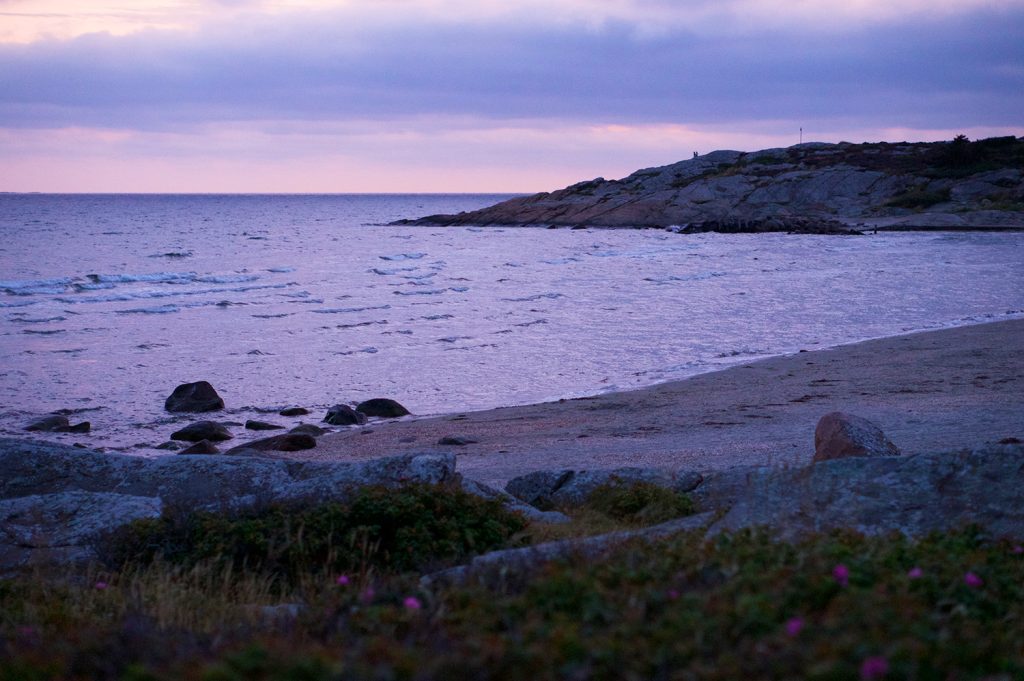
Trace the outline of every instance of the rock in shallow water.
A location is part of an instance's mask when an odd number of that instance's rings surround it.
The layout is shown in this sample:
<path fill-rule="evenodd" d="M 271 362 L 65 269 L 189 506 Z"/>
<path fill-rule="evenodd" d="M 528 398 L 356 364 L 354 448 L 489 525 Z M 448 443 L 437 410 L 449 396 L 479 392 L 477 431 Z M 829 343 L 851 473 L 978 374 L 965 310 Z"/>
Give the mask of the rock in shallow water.
<path fill-rule="evenodd" d="M 38 432 L 55 432 L 61 429 L 69 427 L 69 419 L 65 416 L 56 414 L 47 416 L 37 420 L 25 427 L 25 431 Z"/>
<path fill-rule="evenodd" d="M 290 433 L 310 435 L 314 437 L 318 437 L 326 433 L 331 432 L 331 430 L 322 428 L 313 424 L 300 424 L 289 430 Z"/>
<path fill-rule="evenodd" d="M 360 403 L 356 407 L 356 411 L 360 412 L 369 417 L 395 418 L 411 414 L 403 405 L 394 400 L 386 398 L 374 398 Z"/>
<path fill-rule="evenodd" d="M 219 454 L 219 449 L 210 440 L 201 440 L 200 441 L 187 448 L 180 451 L 179 454 L 183 455 L 204 454 Z"/>
<path fill-rule="evenodd" d="M 898 448 L 888 439 L 877 425 L 863 418 L 837 411 L 826 414 L 819 420 L 815 432 L 815 453 L 813 458 L 814 462 L 851 457 L 897 456 L 900 452 Z"/>
<path fill-rule="evenodd" d="M 247 420 L 244 426 L 246 429 L 253 430 L 273 430 L 284 429 L 284 426 L 282 426 L 266 422 L 254 420 Z"/>
<path fill-rule="evenodd" d="M 291 407 L 278 411 L 279 415 L 288 417 L 295 416 L 300 416 L 309 414 L 309 411 L 307 409 L 300 407 Z"/>
<path fill-rule="evenodd" d="M 165 411 L 174 412 L 197 413 L 220 410 L 225 406 L 223 400 L 209 382 L 204 381 L 179 385 L 165 401 Z"/>
<path fill-rule="evenodd" d="M 316 447 L 316 439 L 311 435 L 303 433 L 287 433 L 249 442 L 227 451 L 227 454 L 238 453 L 246 449 L 262 452 L 269 451 L 281 451 L 286 452 L 306 450 Z"/>
<path fill-rule="evenodd" d="M 171 434 L 171 440 L 195 442 L 206 440 L 214 442 L 227 440 L 233 437 L 226 427 L 217 422 L 209 421 L 200 421 L 191 424 Z"/>
<path fill-rule="evenodd" d="M 347 405 L 339 404 L 330 408 L 323 420 L 332 425 L 337 425 L 341 426 L 366 424 L 367 419 L 366 415 L 353 409 Z"/>

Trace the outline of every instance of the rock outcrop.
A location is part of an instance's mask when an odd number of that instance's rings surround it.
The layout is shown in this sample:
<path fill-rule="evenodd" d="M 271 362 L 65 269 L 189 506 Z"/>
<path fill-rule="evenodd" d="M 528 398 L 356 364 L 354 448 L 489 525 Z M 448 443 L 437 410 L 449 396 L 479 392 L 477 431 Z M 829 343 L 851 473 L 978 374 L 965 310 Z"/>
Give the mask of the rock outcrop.
<path fill-rule="evenodd" d="M 453 454 L 414 454 L 354 463 L 300 462 L 268 458 L 213 455 L 170 455 L 151 459 L 99 452 L 50 443 L 0 438 L 0 542 L 0 573 L 30 564 L 86 560 L 92 556 L 91 542 L 102 532 L 141 517 L 154 517 L 168 504 L 195 508 L 246 505 L 262 501 L 285 501 L 297 499 L 346 499 L 358 488 L 373 485 L 396 487 L 413 482 L 434 483 L 457 481 Z"/>
<path fill-rule="evenodd" d="M 620 180 L 593 179 L 553 192 L 515 198 L 480 210 L 452 215 L 436 215 L 396 223 L 436 225 L 520 225 L 670 228 L 674 231 L 849 233 L 851 226 L 861 229 L 1024 229 L 1024 139 L 1005 137 L 971 142 L 961 137 L 952 142 L 922 143 L 806 144 L 754 152 L 718 151 L 666 166 L 642 169 Z"/>

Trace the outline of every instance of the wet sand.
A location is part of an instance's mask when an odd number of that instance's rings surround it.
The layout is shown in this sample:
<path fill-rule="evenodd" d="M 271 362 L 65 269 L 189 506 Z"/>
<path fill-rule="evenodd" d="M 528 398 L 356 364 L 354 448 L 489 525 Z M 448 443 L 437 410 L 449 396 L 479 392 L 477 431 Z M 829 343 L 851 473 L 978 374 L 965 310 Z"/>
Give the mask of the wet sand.
<path fill-rule="evenodd" d="M 905 454 L 972 447 L 1010 437 L 1024 438 L 1024 320 L 1012 320 L 868 341 L 834 348 L 768 359 L 634 391 L 431 418 L 373 422 L 367 426 L 323 436 L 316 449 L 290 455 L 297 459 L 356 460 L 408 452 L 449 451 L 458 454 L 458 470 L 467 476 L 499 487 L 516 475 L 542 469 L 646 466 L 705 471 L 744 465 L 803 465 L 812 460 L 814 427 L 822 414 L 839 409 L 876 421 Z M 465 446 L 439 446 L 439 438 L 457 436 L 478 441 Z"/>

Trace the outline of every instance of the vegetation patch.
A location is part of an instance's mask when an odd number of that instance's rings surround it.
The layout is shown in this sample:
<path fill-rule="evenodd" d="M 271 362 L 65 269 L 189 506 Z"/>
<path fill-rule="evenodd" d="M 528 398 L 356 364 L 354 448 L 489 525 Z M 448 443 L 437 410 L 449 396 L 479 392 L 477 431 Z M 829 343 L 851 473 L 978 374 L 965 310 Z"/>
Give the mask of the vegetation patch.
<path fill-rule="evenodd" d="M 105 539 L 99 553 L 111 566 L 149 564 L 158 561 L 190 567 L 209 562 L 235 570 L 265 573 L 292 583 L 308 572 L 363 571 L 373 569 L 394 572 L 428 569 L 451 564 L 500 546 L 527 525 L 525 519 L 509 511 L 498 501 L 480 499 L 459 489 L 427 485 L 411 485 L 398 490 L 375 487 L 362 489 L 351 502 L 274 504 L 248 509 L 222 512 L 169 509 L 160 518 L 138 520 L 111 533 Z"/>
<path fill-rule="evenodd" d="M 282 595 L 234 587 L 250 579 L 248 571 L 214 579 L 155 563 L 140 571 L 111 573 L 82 581 L 50 583 L 31 577 L 0 582 L 0 679 L 267 680 L 410 679 L 783 679 L 1011 679 L 1024 677 L 1024 547 L 1017 541 L 992 537 L 975 527 L 913 541 L 899 535 L 869 538 L 843 531 L 813 536 L 799 543 L 778 542 L 765 534 L 747 531 L 706 540 L 696 532 L 652 545 L 630 544 L 602 558 L 556 562 L 531 577 L 488 588 L 474 584 L 425 590 L 409 577 L 352 578 L 314 571 Z M 182 601 L 195 620 L 169 618 L 168 605 Z"/>
<path fill-rule="evenodd" d="M 648 482 L 637 482 L 625 484 L 613 480 L 595 489 L 588 497 L 586 506 L 616 520 L 632 525 L 651 525 L 690 515 L 695 512 L 695 506 L 689 495 L 676 492 Z"/>
<path fill-rule="evenodd" d="M 886 205 L 892 207 L 915 209 L 924 209 L 950 200 L 950 192 L 949 188 L 938 191 L 929 191 L 926 184 L 912 189 L 889 200 Z"/>

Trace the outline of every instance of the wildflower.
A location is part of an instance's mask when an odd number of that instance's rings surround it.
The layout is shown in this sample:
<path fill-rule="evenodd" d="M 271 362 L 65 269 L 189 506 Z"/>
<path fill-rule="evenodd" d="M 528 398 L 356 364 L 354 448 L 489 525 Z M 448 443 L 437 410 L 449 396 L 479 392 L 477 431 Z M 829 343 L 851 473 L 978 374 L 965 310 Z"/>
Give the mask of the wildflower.
<path fill-rule="evenodd" d="M 889 672 L 889 665 L 887 659 L 881 656 L 873 656 L 865 659 L 862 664 L 860 670 L 861 678 L 865 680 L 881 679 Z"/>
<path fill-rule="evenodd" d="M 361 593 L 361 599 L 364 603 L 368 603 L 372 602 L 375 596 L 375 591 L 372 587 L 368 587 Z"/>
<path fill-rule="evenodd" d="M 909 570 L 907 574 L 908 578 L 913 579 L 920 579 L 923 575 L 923 570 L 919 567 L 916 566 Z"/>
<path fill-rule="evenodd" d="M 793 617 L 786 622 L 785 626 L 785 630 L 788 635 L 792 637 L 798 636 L 804 626 L 804 622 L 802 618 L 798 617 Z"/>
<path fill-rule="evenodd" d="M 679 591 L 675 589 L 670 589 L 667 593 L 668 598 L 673 601 L 678 599 L 680 595 Z"/>
<path fill-rule="evenodd" d="M 94 584 L 94 588 L 99 591 L 106 590 L 109 586 L 107 582 L 103 581 L 98 581 Z"/>
<path fill-rule="evenodd" d="M 410 596 L 405 598 L 403 602 L 403 606 L 408 610 L 418 610 L 422 607 L 420 600 L 413 596 Z"/>
<path fill-rule="evenodd" d="M 1014 545 L 1011 549 L 1011 554 L 1019 555 L 1024 554 L 1024 546 L 1020 545 Z"/>
<path fill-rule="evenodd" d="M 336 584 L 340 586 L 345 586 L 350 583 L 350 579 L 347 575 L 341 574 L 343 575 L 338 576 L 336 580 Z"/>
<path fill-rule="evenodd" d="M 841 586 L 844 587 L 848 586 L 850 573 L 848 567 L 840 563 L 833 568 L 832 574 L 837 583 Z"/>
<path fill-rule="evenodd" d="M 983 579 L 975 573 L 970 571 L 964 574 L 964 583 L 968 586 L 972 588 L 976 588 L 981 587 L 984 583 Z"/>

